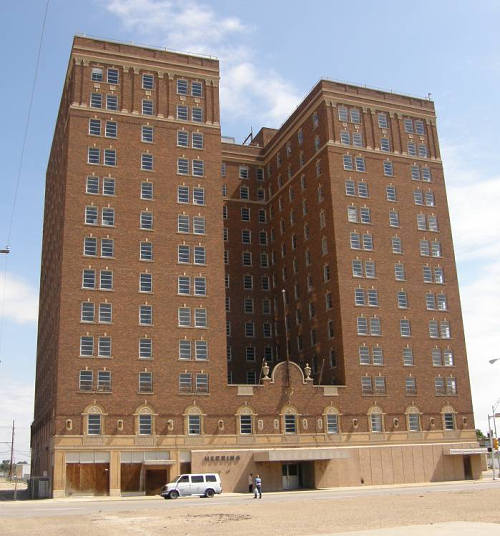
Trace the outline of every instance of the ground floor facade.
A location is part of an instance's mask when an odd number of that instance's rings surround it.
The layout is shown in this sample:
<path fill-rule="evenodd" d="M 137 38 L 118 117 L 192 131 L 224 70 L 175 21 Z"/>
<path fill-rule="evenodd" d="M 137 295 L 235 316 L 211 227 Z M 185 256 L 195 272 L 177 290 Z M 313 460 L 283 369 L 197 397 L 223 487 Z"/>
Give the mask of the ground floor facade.
<path fill-rule="evenodd" d="M 409 443 L 381 439 L 364 444 L 331 444 L 322 446 L 289 444 L 264 445 L 260 444 L 243 445 L 234 443 L 215 448 L 207 444 L 175 446 L 119 445 L 84 445 L 74 437 L 71 441 L 68 437 L 56 439 L 58 446 L 53 450 L 52 493 L 54 497 L 78 495 L 154 495 L 159 493 L 162 486 L 179 474 L 216 472 L 220 474 L 224 492 L 243 492 L 247 490 L 249 473 L 261 475 L 265 491 L 307 488 L 324 488 L 350 486 L 447 481 L 479 478 L 483 468 L 484 452 L 473 438 L 457 437 L 455 441 L 445 438 Z"/>

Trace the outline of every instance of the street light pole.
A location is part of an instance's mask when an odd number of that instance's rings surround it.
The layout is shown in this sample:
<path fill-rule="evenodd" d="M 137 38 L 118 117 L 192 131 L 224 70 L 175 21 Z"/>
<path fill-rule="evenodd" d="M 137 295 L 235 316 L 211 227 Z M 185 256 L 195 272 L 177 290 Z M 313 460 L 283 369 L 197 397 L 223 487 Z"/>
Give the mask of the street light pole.
<path fill-rule="evenodd" d="M 496 480 L 495 473 L 495 453 L 493 437 L 493 431 L 491 425 L 490 419 L 490 415 L 488 415 L 488 422 L 490 443 L 492 468 L 493 480 Z M 494 437 L 497 438 L 496 417 L 496 410 L 500 402 L 499 398 L 492 407 L 492 413 L 491 418 L 493 419 Z M 498 361 L 500 361 L 500 358 L 493 358 L 489 359 L 489 363 L 493 364 Z M 500 464 L 499 466 L 499 479 L 500 477 Z"/>

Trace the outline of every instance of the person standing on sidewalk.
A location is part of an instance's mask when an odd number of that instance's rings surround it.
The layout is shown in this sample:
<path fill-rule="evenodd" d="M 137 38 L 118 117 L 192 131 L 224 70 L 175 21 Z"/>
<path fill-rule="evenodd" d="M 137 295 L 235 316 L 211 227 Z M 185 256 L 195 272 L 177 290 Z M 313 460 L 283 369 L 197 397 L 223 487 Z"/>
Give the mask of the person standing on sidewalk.
<path fill-rule="evenodd" d="M 253 491 L 253 473 L 250 473 L 248 477 L 248 489 L 249 493 L 252 493 Z"/>
<path fill-rule="evenodd" d="M 262 497 L 262 481 L 259 474 L 257 474 L 255 478 L 254 485 L 254 499 L 256 499 L 258 495 L 260 500 Z"/>

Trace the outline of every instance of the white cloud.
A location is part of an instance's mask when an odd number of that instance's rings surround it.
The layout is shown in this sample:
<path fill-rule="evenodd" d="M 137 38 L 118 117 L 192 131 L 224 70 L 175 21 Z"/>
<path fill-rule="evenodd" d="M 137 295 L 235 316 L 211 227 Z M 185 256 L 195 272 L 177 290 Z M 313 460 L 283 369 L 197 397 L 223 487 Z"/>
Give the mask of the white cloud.
<path fill-rule="evenodd" d="M 7 272 L 2 276 L 0 276 L 0 299 L 3 303 L 0 309 L 0 314 L 5 318 L 18 323 L 36 322 L 38 317 L 38 291 L 29 284 L 13 274 Z"/>
<path fill-rule="evenodd" d="M 102 0 L 107 10 L 118 18 L 126 29 L 133 31 L 139 37 L 157 45 L 177 50 L 216 56 L 221 60 L 221 84 L 220 88 L 222 115 L 228 114 L 233 120 L 237 119 L 250 121 L 261 126 L 279 126 L 298 104 L 300 99 L 294 87 L 272 70 L 261 68 L 255 58 L 256 54 L 248 42 L 253 31 L 238 18 L 220 16 L 208 5 L 195 1 L 165 0 Z"/>
<path fill-rule="evenodd" d="M 450 212 L 459 276 L 462 281 L 460 289 L 476 423 L 483 431 L 487 429 L 487 415 L 495 401 L 500 398 L 500 361 L 492 365 L 487 360 L 499 356 L 498 302 L 500 304 L 500 227 L 496 219 L 500 198 L 500 176 L 484 176 L 472 160 L 469 160 L 463 156 L 477 154 L 472 145 L 444 145 L 442 149 Z"/>

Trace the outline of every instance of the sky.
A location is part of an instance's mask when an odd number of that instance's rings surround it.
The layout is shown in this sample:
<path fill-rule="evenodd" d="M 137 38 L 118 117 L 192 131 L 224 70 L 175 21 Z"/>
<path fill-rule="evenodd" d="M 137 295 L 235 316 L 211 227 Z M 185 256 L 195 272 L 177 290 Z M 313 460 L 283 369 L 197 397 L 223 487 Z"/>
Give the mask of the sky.
<path fill-rule="evenodd" d="M 221 131 L 240 142 L 262 126 L 278 127 L 321 77 L 425 97 L 430 93 L 435 102 L 457 263 L 476 425 L 486 432 L 488 411 L 500 400 L 500 361 L 491 365 L 488 360 L 500 356 L 500 323 L 496 313 L 500 299 L 500 226 L 495 216 L 500 206 L 499 135 L 500 35 L 498 31 L 499 1 L 435 0 L 374 2 L 367 0 L 313 0 L 306 2 L 295 0 L 182 0 L 49 0 L 30 121 L 27 120 L 46 0 L 21 0 L 0 3 L 0 30 L 2 65 L 0 92 L 6 129 L 0 145 L 3 167 L 0 206 L 0 249 L 9 244 L 12 253 L 0 255 L 0 459 L 9 458 L 12 421 L 16 422 L 15 459 L 29 459 L 29 428 L 32 420 L 37 327 L 37 312 L 45 171 L 74 33 L 216 56 L 221 60 Z M 21 156 L 26 124 L 27 134 L 23 160 Z"/>

